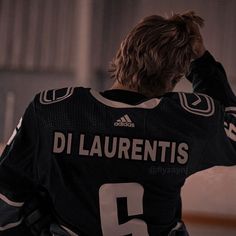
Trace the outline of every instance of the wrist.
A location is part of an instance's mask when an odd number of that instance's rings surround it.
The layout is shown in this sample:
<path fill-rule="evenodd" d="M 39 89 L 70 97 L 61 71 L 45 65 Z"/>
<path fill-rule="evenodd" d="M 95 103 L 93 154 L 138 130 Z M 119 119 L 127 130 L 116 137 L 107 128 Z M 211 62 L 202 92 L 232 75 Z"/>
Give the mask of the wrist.
<path fill-rule="evenodd" d="M 202 46 L 194 50 L 194 59 L 193 57 L 194 60 L 200 58 L 205 54 L 206 50 L 206 49 L 203 44 Z"/>
<path fill-rule="evenodd" d="M 196 59 L 201 57 L 205 54 L 206 50 L 204 46 L 203 48 L 202 48 L 199 50 L 197 56 L 196 54 Z"/>

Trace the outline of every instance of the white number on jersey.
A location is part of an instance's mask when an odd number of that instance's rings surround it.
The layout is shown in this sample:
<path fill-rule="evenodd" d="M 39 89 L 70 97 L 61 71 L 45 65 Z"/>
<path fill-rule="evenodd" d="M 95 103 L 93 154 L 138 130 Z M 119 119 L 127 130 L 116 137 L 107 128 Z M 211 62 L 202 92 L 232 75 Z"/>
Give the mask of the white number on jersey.
<path fill-rule="evenodd" d="M 144 190 L 143 186 L 137 183 L 114 183 L 112 184 L 105 184 L 100 187 L 99 192 L 100 214 L 102 230 L 104 236 L 121 236 L 125 235 L 132 234 L 132 236 L 148 236 L 148 232 L 146 223 L 139 219 L 133 219 L 123 224 L 119 224 L 118 216 L 117 203 L 117 198 L 127 198 L 127 210 L 129 216 L 143 214 L 143 198 Z"/>

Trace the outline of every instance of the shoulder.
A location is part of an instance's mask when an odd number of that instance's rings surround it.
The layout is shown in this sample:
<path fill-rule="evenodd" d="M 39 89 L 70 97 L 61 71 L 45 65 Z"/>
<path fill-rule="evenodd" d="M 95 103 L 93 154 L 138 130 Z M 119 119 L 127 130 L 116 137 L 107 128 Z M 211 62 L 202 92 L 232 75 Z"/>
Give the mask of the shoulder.
<path fill-rule="evenodd" d="M 78 87 L 68 87 L 64 88 L 45 90 L 35 95 L 33 102 L 31 103 L 33 108 L 36 122 L 40 128 L 44 127 L 57 127 L 64 123 L 64 126 L 69 125 L 68 117 L 75 117 L 78 112 L 78 108 L 83 109 L 82 108 L 87 104 L 85 102 L 81 102 L 82 98 L 85 97 L 89 90 L 88 88 Z M 81 108 L 81 103 L 84 104 Z"/>
<path fill-rule="evenodd" d="M 78 106 L 79 102 L 81 108 L 81 103 L 80 101 L 85 97 L 89 90 L 89 88 L 77 87 L 64 87 L 66 88 L 55 89 L 45 90 L 37 94 L 36 95 L 32 103 L 35 115 L 44 119 L 58 119 L 55 117 L 61 117 L 65 114 L 72 114 L 72 111 L 78 110 Z"/>

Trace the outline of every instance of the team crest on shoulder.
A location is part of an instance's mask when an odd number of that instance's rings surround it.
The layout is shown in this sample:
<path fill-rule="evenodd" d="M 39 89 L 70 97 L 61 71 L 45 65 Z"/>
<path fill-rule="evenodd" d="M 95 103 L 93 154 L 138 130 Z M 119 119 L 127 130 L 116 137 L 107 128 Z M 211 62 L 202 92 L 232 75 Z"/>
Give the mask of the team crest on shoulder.
<path fill-rule="evenodd" d="M 74 90 L 73 86 L 68 88 L 59 89 L 51 90 L 47 90 L 40 93 L 40 103 L 46 105 L 55 103 L 60 102 L 66 99 L 72 95 Z"/>
<path fill-rule="evenodd" d="M 195 93 L 189 94 L 188 94 L 180 92 L 177 94 L 179 95 L 180 103 L 183 108 L 190 113 L 197 115 L 208 117 L 213 115 L 215 111 L 215 107 L 214 102 L 212 98 L 204 94 Z"/>

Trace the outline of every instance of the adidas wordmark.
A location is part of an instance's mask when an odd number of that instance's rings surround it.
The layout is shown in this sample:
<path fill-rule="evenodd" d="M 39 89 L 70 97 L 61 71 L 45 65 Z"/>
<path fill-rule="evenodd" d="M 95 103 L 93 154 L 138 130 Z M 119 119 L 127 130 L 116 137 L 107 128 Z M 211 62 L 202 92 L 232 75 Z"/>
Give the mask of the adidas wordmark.
<path fill-rule="evenodd" d="M 123 116 L 115 122 L 114 121 L 114 126 L 128 127 L 132 128 L 136 126 L 135 125 L 131 120 L 130 118 L 127 114 Z"/>

